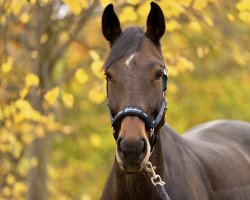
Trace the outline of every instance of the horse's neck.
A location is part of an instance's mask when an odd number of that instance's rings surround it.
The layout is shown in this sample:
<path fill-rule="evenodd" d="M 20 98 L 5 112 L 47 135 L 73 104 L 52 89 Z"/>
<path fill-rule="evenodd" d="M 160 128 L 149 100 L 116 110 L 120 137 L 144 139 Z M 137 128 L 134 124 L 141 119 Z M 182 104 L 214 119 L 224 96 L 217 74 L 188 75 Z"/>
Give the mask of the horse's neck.
<path fill-rule="evenodd" d="M 185 146 L 184 142 L 181 137 L 177 135 L 168 127 L 164 125 L 159 132 L 159 141 L 155 144 L 155 149 L 150 159 L 152 163 L 156 168 L 156 173 L 161 176 L 161 177 L 166 183 L 169 187 L 172 183 L 174 185 L 173 180 L 182 181 L 181 173 L 181 169 L 185 168 L 183 161 L 183 157 L 187 157 L 186 155 Z M 119 189 L 117 190 L 125 192 L 123 194 L 127 194 L 134 199 L 137 195 L 139 200 L 142 194 L 148 199 L 152 195 L 154 195 L 155 191 L 153 184 L 151 183 L 151 179 L 152 175 L 148 172 L 144 172 L 138 175 L 133 175 L 125 174 L 120 171 L 117 165 L 116 170 L 116 177 L 119 181 L 118 185 Z M 171 190 L 171 188 L 168 189 Z"/>
<path fill-rule="evenodd" d="M 161 129 L 159 134 L 160 136 L 160 142 L 158 147 L 162 153 L 163 165 L 158 166 L 161 167 L 160 174 L 162 178 L 166 183 L 167 190 L 173 199 L 196 199 L 195 192 L 193 188 L 197 187 L 201 188 L 208 184 L 207 181 L 206 176 L 201 163 L 197 158 L 190 145 L 189 141 L 183 137 L 177 134 L 168 126 L 164 125 Z M 157 159 L 154 159 L 154 162 L 157 162 Z"/>

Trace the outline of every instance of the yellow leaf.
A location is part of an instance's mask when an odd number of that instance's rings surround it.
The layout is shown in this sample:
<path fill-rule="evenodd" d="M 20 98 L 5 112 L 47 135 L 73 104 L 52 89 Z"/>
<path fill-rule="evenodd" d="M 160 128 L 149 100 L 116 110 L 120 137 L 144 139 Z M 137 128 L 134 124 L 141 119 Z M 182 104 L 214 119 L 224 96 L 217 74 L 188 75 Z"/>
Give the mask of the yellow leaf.
<path fill-rule="evenodd" d="M 88 79 L 88 75 L 84 72 L 84 70 L 79 68 L 79 70 L 78 68 L 75 74 L 75 77 L 77 81 L 81 84 L 82 84 L 86 83 Z"/>
<path fill-rule="evenodd" d="M 134 8 L 129 6 L 130 7 L 126 7 L 124 8 L 119 16 L 120 22 L 123 23 L 128 22 L 132 22 L 136 21 L 138 17 L 136 12 L 135 12 Z"/>
<path fill-rule="evenodd" d="M 63 31 L 60 35 L 60 40 L 64 41 L 63 42 L 67 41 L 70 37 L 68 32 L 67 31 Z"/>
<path fill-rule="evenodd" d="M 88 7 L 88 3 L 87 0 L 81 0 L 80 3 L 82 8 L 87 8 Z"/>
<path fill-rule="evenodd" d="M 143 18 L 144 19 L 145 17 L 145 13 L 149 12 L 149 5 L 146 3 L 142 3 L 144 4 L 140 4 L 136 11 L 139 17 L 139 18 Z M 143 23 L 145 23 L 144 20 Z"/>
<path fill-rule="evenodd" d="M 177 2 L 181 5 L 186 7 L 190 6 L 190 5 L 192 2 L 192 0 L 178 0 Z"/>
<path fill-rule="evenodd" d="M 6 181 L 8 185 L 13 185 L 15 182 L 15 177 L 12 175 L 8 175 Z"/>
<path fill-rule="evenodd" d="M 46 130 L 50 132 L 54 132 L 60 130 L 61 132 L 61 124 L 60 124 L 55 121 L 55 117 L 53 115 L 49 115 L 46 120 Z"/>
<path fill-rule="evenodd" d="M 65 135 L 67 135 L 71 133 L 72 133 L 73 130 L 72 129 L 70 126 L 64 126 L 62 130 Z"/>
<path fill-rule="evenodd" d="M 172 31 L 176 30 L 177 28 L 177 30 L 181 28 L 181 25 L 175 20 L 171 20 L 167 22 L 166 25 L 166 29 L 171 32 Z"/>
<path fill-rule="evenodd" d="M 48 34 L 43 34 L 40 39 L 40 43 L 43 44 L 47 42 L 48 38 Z"/>
<path fill-rule="evenodd" d="M 29 117 L 30 115 L 30 113 L 33 108 L 32 107 L 30 103 L 26 100 L 22 99 L 18 99 L 17 101 L 16 99 L 15 106 L 18 110 L 20 110 L 19 112 L 21 116 L 25 118 L 27 114 Z M 9 114 L 7 111 L 5 114 Z M 18 121 L 19 121 L 19 119 L 15 119 Z M 20 116 L 16 117 L 19 118 L 19 117 Z"/>
<path fill-rule="evenodd" d="M 36 157 L 32 157 L 30 161 L 30 166 L 32 167 L 36 167 L 38 163 L 38 159 Z"/>
<path fill-rule="evenodd" d="M 172 93 L 176 93 L 178 90 L 178 89 L 175 83 L 171 82 L 168 84 L 168 92 Z"/>
<path fill-rule="evenodd" d="M 7 64 L 9 63 L 4 63 L 2 66 L 2 72 L 4 73 L 8 73 L 11 69 L 11 65 Z"/>
<path fill-rule="evenodd" d="M 227 16 L 228 20 L 232 22 L 235 21 L 235 18 L 233 14 L 229 13 L 227 13 Z"/>
<path fill-rule="evenodd" d="M 91 144 L 96 148 L 97 148 L 101 147 L 102 143 L 102 141 L 99 135 L 94 133 L 95 134 L 92 133 L 90 137 Z"/>
<path fill-rule="evenodd" d="M 186 70 L 190 70 L 190 71 L 194 70 L 194 64 L 186 58 L 181 56 L 177 56 L 178 63 L 177 61 L 176 67 L 179 71 L 183 71 L 182 72 Z"/>
<path fill-rule="evenodd" d="M 3 14 L 0 20 L 0 24 L 4 25 L 6 22 L 6 16 L 4 15 Z"/>
<path fill-rule="evenodd" d="M 3 120 L 3 112 L 1 106 L 0 109 L 0 120 Z"/>
<path fill-rule="evenodd" d="M 8 152 L 10 147 L 9 145 L 5 144 L 1 144 L 0 147 L 0 152 L 3 153 Z"/>
<path fill-rule="evenodd" d="M 8 119 L 9 120 L 5 120 L 5 127 L 11 129 L 13 124 L 12 125 L 12 121 Z"/>
<path fill-rule="evenodd" d="M 127 2 L 134 5 L 139 4 L 139 0 L 128 0 Z"/>
<path fill-rule="evenodd" d="M 6 187 L 3 187 L 1 192 L 2 192 L 3 195 L 9 197 L 7 196 L 11 196 L 12 193 L 10 187 L 4 186 Z"/>
<path fill-rule="evenodd" d="M 202 10 L 207 6 L 208 2 L 207 0 L 195 0 L 193 5 L 194 9 L 201 11 Z"/>
<path fill-rule="evenodd" d="M 26 187 L 25 183 L 21 182 L 17 182 L 14 186 L 14 188 L 13 189 L 16 194 L 23 193 L 25 193 L 27 190 L 27 185 Z"/>
<path fill-rule="evenodd" d="M 246 10 L 250 11 L 250 4 L 249 0 L 242 0 L 236 4 L 236 8 L 240 11 L 248 11 Z"/>
<path fill-rule="evenodd" d="M 197 47 L 197 54 L 199 58 L 202 58 L 209 54 L 209 50 L 210 51 L 208 47 L 204 47 L 201 46 Z"/>
<path fill-rule="evenodd" d="M 207 16 L 205 16 L 204 19 L 209 26 L 211 27 L 215 24 L 214 23 L 211 17 Z"/>
<path fill-rule="evenodd" d="M 17 0 L 19 1 L 15 1 L 15 3 L 11 3 L 10 6 L 9 10 L 11 10 L 14 15 L 17 16 L 25 5 L 27 5 L 27 1 L 23 0 Z"/>
<path fill-rule="evenodd" d="M 40 138 L 44 137 L 45 135 L 45 131 L 43 127 L 41 126 L 37 126 L 35 129 L 35 135 Z"/>
<path fill-rule="evenodd" d="M 165 1 L 160 1 L 159 4 L 161 6 L 162 10 L 166 10 L 167 12 L 164 13 L 165 16 L 171 18 L 169 17 L 175 16 L 177 17 L 178 16 L 183 12 L 185 11 L 184 7 L 181 4 L 174 0 L 167 0 Z M 186 0 L 188 1 L 190 0 Z"/>
<path fill-rule="evenodd" d="M 103 73 L 102 69 L 103 65 L 103 61 L 99 60 L 95 60 L 97 61 L 92 62 L 91 67 L 91 69 L 96 76 L 100 78 L 103 78 Z"/>
<path fill-rule="evenodd" d="M 38 86 L 39 82 L 39 80 L 38 76 L 32 73 L 30 73 L 26 75 L 25 79 L 25 83 L 26 87 L 34 86 Z"/>
<path fill-rule="evenodd" d="M 20 20 L 21 22 L 25 24 L 26 23 L 30 20 L 30 15 L 27 13 L 25 13 L 21 15 Z"/>
<path fill-rule="evenodd" d="M 28 93 L 28 88 L 26 88 L 22 89 L 19 93 L 20 96 L 23 100 L 25 98 Z"/>
<path fill-rule="evenodd" d="M 88 194 L 82 194 L 81 196 L 81 200 L 91 200 L 92 199 L 90 195 Z"/>
<path fill-rule="evenodd" d="M 118 3 L 114 0 L 100 0 L 100 4 L 104 7 L 111 3 L 116 4 L 114 3 Z"/>
<path fill-rule="evenodd" d="M 88 95 L 88 99 L 92 102 L 98 104 L 102 103 L 105 99 L 106 98 L 106 94 L 103 89 L 101 85 L 98 85 L 96 86 L 91 89 L 90 90 Z"/>
<path fill-rule="evenodd" d="M 201 32 L 202 30 L 202 28 L 200 24 L 196 21 L 192 21 L 189 25 L 191 28 L 198 32 Z"/>
<path fill-rule="evenodd" d="M 71 108 L 73 106 L 74 102 L 74 96 L 71 94 L 70 93 L 62 92 L 62 101 L 65 107 L 67 107 Z"/>
<path fill-rule="evenodd" d="M 169 65 L 168 66 L 168 72 L 170 76 L 174 77 L 178 76 L 179 73 L 175 66 Z"/>
<path fill-rule="evenodd" d="M 15 142 L 14 146 L 15 146 L 14 150 L 13 155 L 15 158 L 19 158 L 20 155 L 23 149 L 23 144 L 22 144 L 19 142 Z"/>
<path fill-rule="evenodd" d="M 87 7 L 87 3 L 86 0 L 81 1 L 79 0 L 63 0 L 70 8 L 71 12 L 76 15 L 80 14 L 81 11 L 83 7 Z"/>
<path fill-rule="evenodd" d="M 20 113 L 17 114 L 12 117 L 14 117 L 14 121 L 17 125 L 18 124 L 24 121 L 25 119 L 25 115 L 22 115 L 24 114 L 20 112 Z"/>
<path fill-rule="evenodd" d="M 11 72 L 10 71 L 12 67 L 13 62 L 13 58 L 12 57 L 8 57 L 7 61 L 8 62 L 4 63 L 3 64 L 1 68 L 2 68 L 2 72 L 5 73 Z"/>
<path fill-rule="evenodd" d="M 94 61 L 99 60 L 100 60 L 100 56 L 99 55 L 96 51 L 92 50 L 91 51 L 90 49 L 89 54 Z"/>
<path fill-rule="evenodd" d="M 19 110 L 19 114 L 24 116 L 20 116 L 20 119 L 15 118 L 17 119 L 15 120 L 22 120 L 22 118 L 34 121 L 39 122 L 42 120 L 42 115 L 32 107 L 30 103 L 26 100 L 22 99 L 17 99 L 15 103 L 15 107 Z"/>
<path fill-rule="evenodd" d="M 44 99 L 48 102 L 49 105 L 53 105 L 56 101 L 58 97 L 60 91 L 59 87 L 54 87 L 54 88 L 50 90 L 44 95 Z"/>
<path fill-rule="evenodd" d="M 22 134 L 21 137 L 21 138 L 25 145 L 26 144 L 30 144 L 32 140 L 32 138 L 29 132 L 26 132 Z"/>
<path fill-rule="evenodd" d="M 31 57 L 31 58 L 35 59 L 38 58 L 39 54 L 40 53 L 36 50 L 34 50 L 33 52 L 32 50 Z"/>
<path fill-rule="evenodd" d="M 250 23 L 250 12 L 248 11 L 241 11 L 239 14 L 239 18 L 243 21 L 247 23 Z"/>
<path fill-rule="evenodd" d="M 21 110 L 24 109 L 28 110 L 31 109 L 31 105 L 30 104 L 27 100 L 19 99 L 15 102 L 15 104 L 16 108 Z"/>

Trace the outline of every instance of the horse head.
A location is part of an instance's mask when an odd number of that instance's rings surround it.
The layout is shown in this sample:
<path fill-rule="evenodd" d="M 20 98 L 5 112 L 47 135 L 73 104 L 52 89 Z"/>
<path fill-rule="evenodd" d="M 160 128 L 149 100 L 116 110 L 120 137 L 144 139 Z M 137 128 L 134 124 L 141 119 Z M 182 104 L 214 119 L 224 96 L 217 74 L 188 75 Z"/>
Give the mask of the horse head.
<path fill-rule="evenodd" d="M 163 125 L 164 121 L 165 98 L 164 96 L 166 88 L 166 71 L 163 57 L 161 51 L 160 40 L 165 31 L 165 22 L 163 13 L 161 9 L 156 3 L 152 2 L 151 9 L 147 18 L 147 27 L 145 33 L 142 28 L 136 27 L 130 27 L 122 31 L 119 20 L 113 9 L 113 5 L 109 4 L 105 9 L 102 18 L 102 29 L 104 37 L 110 42 L 110 51 L 104 65 L 106 80 L 107 78 L 107 87 L 108 105 L 109 109 L 116 142 L 116 160 L 121 170 L 127 173 L 137 173 L 142 171 L 145 167 L 153 150 L 153 146 L 157 139 L 157 130 Z"/>

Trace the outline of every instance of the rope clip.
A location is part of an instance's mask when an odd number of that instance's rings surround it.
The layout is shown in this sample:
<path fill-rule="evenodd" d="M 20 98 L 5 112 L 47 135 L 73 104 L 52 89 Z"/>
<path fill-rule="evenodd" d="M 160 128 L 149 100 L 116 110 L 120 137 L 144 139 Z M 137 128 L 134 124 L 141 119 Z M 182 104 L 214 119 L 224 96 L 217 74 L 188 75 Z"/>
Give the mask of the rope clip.
<path fill-rule="evenodd" d="M 152 164 L 149 160 L 146 167 L 146 171 L 147 171 L 151 173 L 152 173 L 151 181 L 154 186 L 156 186 L 156 184 L 158 184 L 162 186 L 165 185 L 165 182 L 161 180 L 161 179 L 160 175 L 157 175 L 155 171 L 156 167 L 152 165 Z"/>
<path fill-rule="evenodd" d="M 151 128 L 150 131 L 150 137 L 151 139 L 154 133 L 154 128 Z"/>

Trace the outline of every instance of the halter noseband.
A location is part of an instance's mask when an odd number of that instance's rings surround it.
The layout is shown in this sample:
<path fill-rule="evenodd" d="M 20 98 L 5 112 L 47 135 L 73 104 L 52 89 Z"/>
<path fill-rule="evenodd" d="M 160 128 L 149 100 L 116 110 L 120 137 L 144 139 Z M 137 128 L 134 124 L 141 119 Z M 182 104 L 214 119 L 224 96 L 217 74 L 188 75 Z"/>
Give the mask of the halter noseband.
<path fill-rule="evenodd" d="M 137 116 L 143 120 L 146 126 L 147 125 L 150 129 L 150 139 L 151 153 L 153 152 L 154 146 L 158 139 L 158 135 L 155 134 L 155 129 L 158 128 L 164 114 L 166 106 L 165 93 L 167 89 L 167 79 L 168 79 L 166 67 L 164 67 L 164 72 L 162 77 L 163 91 L 163 98 L 160 110 L 155 119 L 153 121 L 149 116 L 142 108 L 134 106 L 128 106 L 119 111 L 115 116 L 113 116 L 110 110 L 110 117 L 112 126 L 114 133 L 114 138 L 117 139 L 117 137 L 115 133 L 115 129 L 119 124 L 124 117 L 129 116 Z M 108 95 L 108 91 L 107 89 L 107 93 Z"/>

